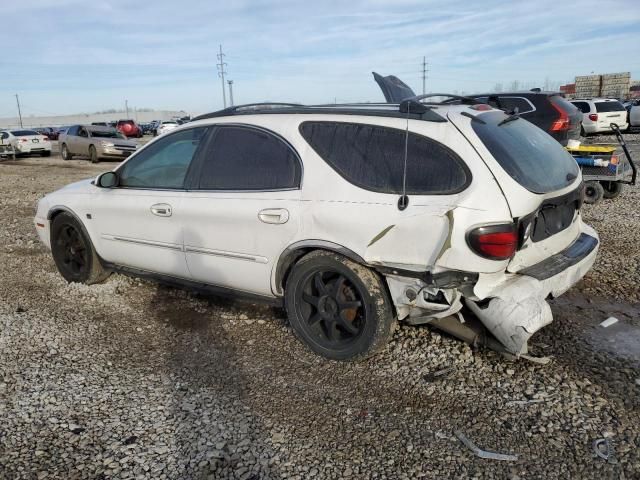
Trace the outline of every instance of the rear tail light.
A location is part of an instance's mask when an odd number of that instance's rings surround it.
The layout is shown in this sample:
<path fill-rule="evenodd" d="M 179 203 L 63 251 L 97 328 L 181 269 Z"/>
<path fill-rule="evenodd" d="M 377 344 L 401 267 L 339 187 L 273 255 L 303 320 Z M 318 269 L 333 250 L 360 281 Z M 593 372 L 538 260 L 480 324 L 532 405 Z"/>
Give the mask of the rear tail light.
<path fill-rule="evenodd" d="M 598 115 L 597 113 L 595 114 L 589 114 L 588 118 L 592 121 L 597 121 L 598 119 Z"/>
<path fill-rule="evenodd" d="M 554 132 L 568 130 L 570 127 L 570 120 L 568 115 L 563 109 L 558 106 L 552 101 L 550 102 L 552 106 L 558 113 L 559 117 L 551 124 L 550 131 Z"/>
<path fill-rule="evenodd" d="M 478 227 L 470 231 L 467 235 L 467 243 L 474 252 L 482 257 L 493 260 L 505 260 L 510 258 L 516 253 L 518 245 L 518 237 L 517 226 L 514 224 L 501 224 Z"/>
<path fill-rule="evenodd" d="M 21 137 L 20 142 L 28 142 L 28 139 L 24 138 L 22 138 Z"/>

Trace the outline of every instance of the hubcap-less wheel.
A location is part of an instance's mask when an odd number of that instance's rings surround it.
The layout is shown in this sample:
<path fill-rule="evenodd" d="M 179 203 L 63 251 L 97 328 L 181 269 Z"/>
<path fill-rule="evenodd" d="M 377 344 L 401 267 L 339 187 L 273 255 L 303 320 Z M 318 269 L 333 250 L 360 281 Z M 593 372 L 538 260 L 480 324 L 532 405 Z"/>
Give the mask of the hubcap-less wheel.
<path fill-rule="evenodd" d="M 362 296 L 355 285 L 345 276 L 339 273 L 330 271 L 322 271 L 308 274 L 303 281 L 303 287 L 297 291 L 297 303 L 300 315 L 308 328 L 321 346 L 334 350 L 347 346 L 355 341 L 363 331 L 366 321 L 366 315 L 363 307 Z"/>
<path fill-rule="evenodd" d="M 55 241 L 59 260 L 58 265 L 62 273 L 65 278 L 80 278 L 87 275 L 90 267 L 89 260 L 89 252 L 83 238 L 74 225 L 68 224 L 63 224 Z"/>
<path fill-rule="evenodd" d="M 68 160 L 69 156 L 67 146 L 64 144 L 63 143 L 61 151 L 61 155 L 64 160 Z"/>

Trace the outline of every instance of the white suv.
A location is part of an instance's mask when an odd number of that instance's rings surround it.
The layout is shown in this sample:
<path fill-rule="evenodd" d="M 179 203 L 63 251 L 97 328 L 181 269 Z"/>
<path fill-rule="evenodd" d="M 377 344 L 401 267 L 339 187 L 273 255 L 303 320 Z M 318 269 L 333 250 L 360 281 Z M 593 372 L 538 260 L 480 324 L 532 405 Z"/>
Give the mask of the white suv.
<path fill-rule="evenodd" d="M 583 187 L 577 163 L 552 137 L 528 122 L 485 105 L 425 105 L 411 100 L 400 105 L 236 107 L 200 117 L 150 142 L 114 170 L 47 195 L 38 203 L 35 225 L 42 242 L 51 248 L 57 268 L 68 282 L 98 283 L 114 270 L 212 291 L 277 302 L 285 307 L 294 332 L 315 352 L 335 360 L 364 357 L 387 344 L 397 319 L 413 324 L 428 323 L 473 342 L 487 337 L 493 346 L 515 355 L 526 355 L 529 336 L 553 320 L 546 298 L 563 294 L 587 272 L 595 260 L 599 242 L 596 232 L 583 222 L 580 214 Z M 463 324 L 460 320 L 464 304 L 473 312 Z"/>
<path fill-rule="evenodd" d="M 611 132 L 611 123 L 617 124 L 620 129 L 624 130 L 628 128 L 627 112 L 624 106 L 618 100 L 612 99 L 604 99 L 597 98 L 593 99 L 578 99 L 570 101 L 583 112 L 582 133 L 583 136 L 594 133 Z"/>

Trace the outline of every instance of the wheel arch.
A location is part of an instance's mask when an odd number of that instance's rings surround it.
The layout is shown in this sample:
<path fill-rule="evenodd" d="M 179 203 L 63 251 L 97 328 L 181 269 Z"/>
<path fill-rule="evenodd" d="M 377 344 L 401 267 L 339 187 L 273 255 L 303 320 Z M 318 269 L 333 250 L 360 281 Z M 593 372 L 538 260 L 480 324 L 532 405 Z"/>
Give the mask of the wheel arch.
<path fill-rule="evenodd" d="M 313 239 L 315 240 L 305 240 L 296 242 L 288 246 L 279 257 L 275 269 L 273 290 L 276 295 L 283 295 L 284 291 L 284 286 L 294 264 L 303 256 L 315 250 L 323 250 L 337 253 L 346 257 L 355 262 L 368 267 L 367 262 L 359 255 L 348 248 L 334 242 L 323 240 Z"/>
<path fill-rule="evenodd" d="M 92 238 L 87 229 L 84 223 L 78 215 L 72 210 L 68 207 L 61 205 L 55 205 L 50 208 L 47 214 L 47 221 L 48 219 L 51 225 L 55 218 L 62 213 L 67 213 L 71 215 L 78 223 L 83 232 L 86 236 L 91 242 L 94 249 L 95 249 L 95 245 Z M 50 235 L 53 235 L 53 230 L 54 229 L 50 228 Z M 51 241 L 54 239 L 50 239 Z"/>

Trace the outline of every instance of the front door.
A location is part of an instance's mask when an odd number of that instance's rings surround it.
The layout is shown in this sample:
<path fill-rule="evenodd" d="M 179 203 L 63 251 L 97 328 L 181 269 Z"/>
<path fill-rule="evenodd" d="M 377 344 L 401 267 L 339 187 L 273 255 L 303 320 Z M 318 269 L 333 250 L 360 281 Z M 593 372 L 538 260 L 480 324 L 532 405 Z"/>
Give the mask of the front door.
<path fill-rule="evenodd" d="M 185 196 L 183 206 L 185 218 L 184 241 L 188 268 L 194 280 L 210 284 L 261 295 L 272 296 L 271 281 L 272 270 L 280 254 L 298 233 L 300 204 L 301 162 L 293 148 L 272 132 L 248 126 L 228 125 L 215 127 L 206 149 L 198 159 L 198 166 L 194 169 L 193 182 Z"/>
<path fill-rule="evenodd" d="M 102 189 L 95 197 L 92 212 L 92 223 L 98 230 L 95 235 L 98 239 L 97 251 L 106 261 L 119 265 L 182 278 L 189 279 L 183 247 L 183 233 L 185 217 L 184 204 L 184 183 L 190 166 L 207 131 L 207 127 L 196 127 L 174 133 L 156 141 L 133 156 L 118 169 L 119 184 L 116 188 Z"/>

